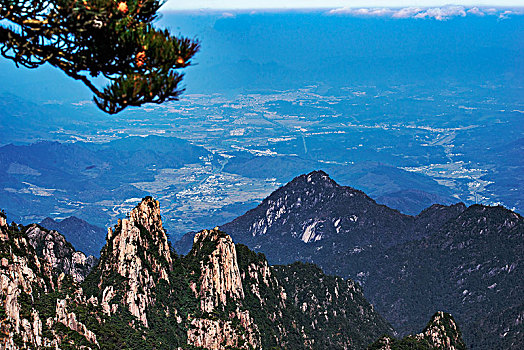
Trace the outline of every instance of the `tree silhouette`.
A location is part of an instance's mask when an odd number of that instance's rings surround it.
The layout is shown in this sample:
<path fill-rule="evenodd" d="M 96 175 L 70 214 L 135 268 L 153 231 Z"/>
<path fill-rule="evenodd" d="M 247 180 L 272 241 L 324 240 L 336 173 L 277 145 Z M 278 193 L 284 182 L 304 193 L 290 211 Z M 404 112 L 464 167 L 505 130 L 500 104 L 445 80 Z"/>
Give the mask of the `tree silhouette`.
<path fill-rule="evenodd" d="M 36 0 L 31 1 L 17 0 L 0 0 L 0 53 L 5 57 L 14 61 L 17 66 L 21 65 L 30 68 L 36 68 L 46 63 L 63 70 L 68 76 L 83 82 L 94 94 L 94 101 L 100 109 L 110 114 L 118 113 L 129 106 L 139 106 L 146 103 L 162 103 L 166 101 L 177 100 L 183 89 L 179 86 L 183 76 L 178 70 L 191 64 L 191 59 L 199 48 L 199 42 L 187 38 L 172 36 L 167 29 L 156 29 L 152 24 L 158 17 L 158 11 L 164 1 L 152 0 Z M 99 88 L 94 81 L 99 76 L 105 77 L 109 82 L 105 87 Z"/>

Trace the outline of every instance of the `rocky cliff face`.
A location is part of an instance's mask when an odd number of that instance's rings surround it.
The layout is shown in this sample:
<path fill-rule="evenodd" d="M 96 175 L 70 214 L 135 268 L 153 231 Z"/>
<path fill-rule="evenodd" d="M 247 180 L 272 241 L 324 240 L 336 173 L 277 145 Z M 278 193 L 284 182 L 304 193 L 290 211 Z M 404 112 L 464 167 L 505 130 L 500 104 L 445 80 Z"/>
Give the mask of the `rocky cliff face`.
<path fill-rule="evenodd" d="M 87 256 L 83 253 L 75 250 L 73 246 L 65 239 L 65 237 L 56 231 L 45 229 L 36 224 L 32 224 L 26 228 L 26 233 L 32 246 L 35 250 L 38 256 L 42 258 L 54 269 L 65 274 L 73 276 L 74 280 L 78 282 L 82 282 L 91 270 L 97 264 L 97 259 L 92 256 Z"/>
<path fill-rule="evenodd" d="M 48 291 L 49 285 L 45 278 L 47 272 L 37 257 L 26 236 L 21 233 L 18 227 L 8 227 L 4 218 L 0 216 L 0 249 L 1 253 L 0 276 L 0 298 L 3 302 L 1 330 L 2 346 L 6 349 L 16 349 L 19 345 L 31 344 L 35 346 L 43 346 L 42 333 L 42 322 L 40 316 L 31 306 L 39 291 Z"/>
<path fill-rule="evenodd" d="M 59 323 L 78 333 L 80 335 L 85 337 L 87 341 L 88 341 L 98 348 L 100 347 L 95 333 L 87 328 L 85 324 L 77 320 L 77 315 L 73 312 L 69 312 L 67 308 L 70 298 L 68 295 L 66 299 L 57 299 L 56 310 L 56 315 L 54 319 L 50 319 L 47 321 L 48 325 L 53 325 L 53 323 Z"/>
<path fill-rule="evenodd" d="M 100 275 L 98 283 L 102 296 L 101 302 L 110 315 L 111 304 L 117 305 L 121 303 L 126 306 L 131 314 L 141 321 L 144 326 L 148 327 L 147 308 L 155 302 L 154 290 L 161 279 L 169 284 L 170 280 L 169 276 L 173 266 L 173 260 L 166 234 L 162 226 L 159 203 L 148 196 L 135 208 L 131 212 L 127 218 L 118 221 L 114 229 L 108 228 L 107 242 L 102 251 L 100 263 L 97 268 Z M 124 284 L 115 285 L 115 274 L 125 280 Z"/>
<path fill-rule="evenodd" d="M 432 318 L 422 333 L 417 335 L 417 338 L 426 340 L 431 348 L 436 349 L 461 350 L 466 349 L 465 344 L 462 339 L 460 331 L 453 317 L 449 314 L 439 311 Z"/>
<path fill-rule="evenodd" d="M 192 254 L 205 254 L 206 245 L 214 245 L 213 250 L 207 254 L 201 262 L 201 269 L 200 286 L 198 294 L 200 298 L 201 306 L 201 311 L 210 313 L 220 305 L 227 306 L 227 300 L 230 299 L 235 302 L 244 298 L 244 294 L 240 272 L 238 267 L 236 249 L 231 237 L 217 230 L 203 230 L 195 235 L 194 246 Z"/>
<path fill-rule="evenodd" d="M 466 343 L 474 349 L 518 349 L 524 347 L 522 320 L 524 315 L 522 300 L 524 281 L 523 262 L 524 240 L 524 219 L 519 215 L 504 208 L 474 205 L 446 224 L 436 233 L 421 240 L 403 244 L 381 252 L 372 252 L 361 259 L 361 264 L 356 270 L 367 276 L 365 287 L 367 294 L 377 308 L 394 326 L 402 334 L 410 333 L 424 319 L 439 309 L 451 312 L 461 325 Z"/>
<path fill-rule="evenodd" d="M 221 349 L 225 347 L 244 348 L 248 349 L 250 346 L 260 348 L 260 333 L 250 314 L 249 310 L 243 308 L 244 294 L 241 274 L 239 269 L 235 244 L 230 237 L 217 229 L 212 230 L 203 230 L 195 235 L 193 248 L 190 254 L 200 262 L 200 275 L 198 279 L 191 281 L 191 288 L 199 299 L 202 316 L 210 315 L 214 312 L 222 313 L 226 316 L 226 320 L 217 320 L 202 318 L 197 318 L 191 321 L 191 328 L 187 334 L 189 344 L 210 349 Z"/>
<path fill-rule="evenodd" d="M 0 349 L 22 349 L 61 348 L 69 342 L 67 335 L 69 331 L 76 331 L 86 349 L 98 348 L 95 335 L 84 325 L 76 321 L 77 315 L 73 312 L 66 312 L 64 301 L 56 303 L 57 296 L 67 296 L 68 292 L 78 276 L 74 258 L 70 251 L 65 248 L 66 254 L 56 254 L 57 250 L 53 243 L 60 247 L 61 238 L 54 233 L 45 232 L 34 226 L 28 228 L 13 225 L 8 227 L 5 222 L 5 218 L 1 216 L 0 225 L 0 299 L 2 319 L 0 326 Z M 40 255 L 34 248 L 40 249 Z M 69 248 L 66 242 L 65 247 Z"/>
<path fill-rule="evenodd" d="M 431 319 L 427 326 L 422 332 L 415 335 L 410 335 L 400 340 L 395 339 L 388 336 L 384 336 L 368 347 L 368 350 L 399 350 L 404 349 L 451 350 L 465 350 L 466 346 L 461 336 L 461 333 L 453 317 L 449 314 L 439 311 Z"/>
<path fill-rule="evenodd" d="M 121 349 L 132 348 L 155 349 L 191 348 L 220 349 L 362 349 L 382 334 L 394 331 L 365 299 L 359 286 L 350 280 L 327 276 L 318 267 L 298 263 L 290 266 L 270 267 L 264 255 L 255 253 L 243 245 L 235 245 L 229 235 L 217 229 L 202 231 L 196 234 L 191 252 L 185 256 L 178 256 L 170 247 L 161 221 L 159 203 L 147 196 L 128 215 L 108 231 L 106 244 L 101 253 L 99 262 L 81 283 L 73 261 L 67 260 L 71 252 L 56 232 L 44 230 L 35 225 L 25 227 L 7 226 L 2 219 L 0 237 L 0 308 L 4 319 L 1 324 L 3 349 L 45 348 L 66 349 Z"/>
<path fill-rule="evenodd" d="M 259 336 L 252 333 L 246 335 L 241 333 L 232 321 L 205 319 L 201 318 L 197 318 L 191 321 L 191 328 L 189 329 L 187 334 L 188 342 L 192 346 L 215 350 L 232 348 L 241 349 L 260 348 L 260 343 Z M 250 325 L 242 324 L 243 327 Z"/>

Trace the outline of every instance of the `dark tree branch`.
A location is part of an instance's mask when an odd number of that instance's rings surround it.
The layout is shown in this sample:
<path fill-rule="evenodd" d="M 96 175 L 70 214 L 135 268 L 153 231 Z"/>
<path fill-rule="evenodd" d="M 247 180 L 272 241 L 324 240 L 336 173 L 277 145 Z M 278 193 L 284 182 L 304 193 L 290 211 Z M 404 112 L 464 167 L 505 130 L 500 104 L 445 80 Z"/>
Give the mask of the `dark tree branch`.
<path fill-rule="evenodd" d="M 80 81 L 93 92 L 96 105 L 104 111 L 111 114 L 119 112 L 129 106 L 138 106 L 148 103 L 161 103 L 178 99 L 183 90 L 178 87 L 183 77 L 177 70 L 191 65 L 191 59 L 199 48 L 199 43 L 193 39 L 173 37 L 167 30 L 160 30 L 153 27 L 152 23 L 158 16 L 158 11 L 162 3 L 157 0 L 132 0 L 117 2 L 113 0 L 0 0 L 0 18 L 9 25 L 0 25 L 0 54 L 17 64 L 29 68 L 36 68 L 43 64 L 48 63 L 62 70 L 70 77 Z M 101 75 L 110 82 L 102 90 L 94 84 L 92 79 Z"/>

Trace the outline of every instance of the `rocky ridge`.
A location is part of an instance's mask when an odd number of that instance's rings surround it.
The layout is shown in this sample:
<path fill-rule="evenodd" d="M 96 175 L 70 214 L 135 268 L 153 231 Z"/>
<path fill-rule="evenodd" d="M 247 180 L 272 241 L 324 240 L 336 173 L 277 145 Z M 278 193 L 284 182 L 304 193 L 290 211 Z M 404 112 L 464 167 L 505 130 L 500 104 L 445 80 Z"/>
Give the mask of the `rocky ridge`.
<path fill-rule="evenodd" d="M 29 238 L 30 233 L 45 243 L 49 234 L 36 233 L 35 227 L 6 226 L 4 215 L 1 222 L 0 250 L 2 261 L 0 273 L 1 286 L 0 305 L 5 305 L 5 319 L 2 323 L 3 341 L 7 349 L 40 348 L 120 349 L 124 348 L 143 349 L 203 348 L 208 349 L 266 349 L 276 347 L 286 349 L 362 349 L 383 334 L 393 332 L 392 328 L 365 299 L 359 286 L 350 280 L 325 275 L 318 267 L 299 263 L 288 266 L 270 267 L 263 254 L 257 254 L 243 245 L 234 244 L 230 236 L 216 228 L 196 233 L 192 250 L 185 256 L 178 256 L 171 248 L 161 221 L 159 203 L 147 196 L 129 214 L 108 231 L 106 244 L 102 250 L 99 262 L 82 282 L 74 278 L 74 270 L 53 268 L 53 260 L 38 255 Z M 34 246 L 50 249 L 47 244 L 39 243 Z"/>
<path fill-rule="evenodd" d="M 54 230 L 60 233 L 78 250 L 83 252 L 87 255 L 99 256 L 100 251 L 104 244 L 107 230 L 89 223 L 81 219 L 74 216 L 70 216 L 62 220 L 58 221 L 48 217 L 41 221 L 39 225 L 49 230 Z"/>
<path fill-rule="evenodd" d="M 53 250 L 48 250 L 51 240 L 61 237 L 55 236 L 56 232 L 48 236 L 49 231 L 41 235 L 42 231 L 36 233 L 34 226 L 26 227 L 15 225 L 8 226 L 4 216 L 0 214 L 0 296 L 2 320 L 0 326 L 0 348 L 8 350 L 15 349 L 38 348 L 60 348 L 68 331 L 76 331 L 81 338 L 79 342 L 88 349 L 98 348 L 95 335 L 83 324 L 77 321 L 77 315 L 67 311 L 65 300 L 58 299 L 67 294 L 71 285 L 76 284 L 73 275 L 78 276 L 74 268 L 59 269 L 65 266 L 74 267 L 74 265 L 69 265 L 71 256 L 60 256 L 57 260 Z M 43 247 L 39 256 L 34 247 Z M 35 243 L 36 236 L 44 240 Z M 79 290 L 77 294 L 80 298 L 83 291 Z M 33 234 L 31 239 L 29 233 Z"/>
<path fill-rule="evenodd" d="M 363 245 L 373 244 L 375 231 L 369 231 L 367 235 L 359 234 L 362 229 L 370 225 L 366 221 L 375 220 L 375 226 L 386 227 L 389 221 L 389 232 L 383 229 L 382 235 L 390 234 L 397 239 L 403 239 L 402 234 L 408 224 L 408 217 L 386 207 L 377 204 L 362 192 L 352 188 L 340 186 L 325 173 L 321 171 L 316 171 L 305 175 L 299 176 L 283 187 L 274 192 L 257 207 L 232 222 L 220 227 L 242 243 L 250 239 L 255 243 L 261 243 L 256 238 L 263 237 L 267 240 L 279 236 L 285 231 L 288 240 L 310 244 L 323 241 L 327 241 L 336 236 L 343 235 L 350 239 L 352 245 Z M 374 210 L 378 215 L 372 216 L 363 214 Z"/>
<path fill-rule="evenodd" d="M 51 345 L 51 341 L 45 343 L 42 338 L 42 320 L 39 314 L 29 305 L 25 303 L 29 297 L 31 302 L 40 290 L 45 291 L 52 288 L 46 279 L 48 272 L 37 257 L 27 238 L 19 232 L 18 227 L 9 228 L 4 216 L 0 215 L 0 249 L 1 253 L 0 276 L 0 297 L 3 302 L 1 330 L 1 341 L 3 349 L 16 349 L 20 343 L 29 343 L 38 346 Z"/>
<path fill-rule="evenodd" d="M 433 315 L 428 324 L 421 333 L 414 335 L 410 335 L 400 340 L 392 338 L 388 336 L 384 336 L 368 347 L 368 350 L 391 350 L 412 349 L 431 350 L 435 349 L 458 350 L 465 350 L 466 346 L 461 336 L 461 333 L 453 317 L 449 314 L 439 311 Z"/>
<path fill-rule="evenodd" d="M 50 231 L 34 224 L 28 226 L 25 230 L 31 244 L 35 250 L 38 256 L 46 260 L 49 265 L 60 273 L 64 273 L 73 277 L 76 282 L 82 282 L 91 270 L 97 264 L 97 259 L 92 256 L 86 256 L 83 252 L 77 251 L 74 248 L 65 238 L 65 237 L 56 231 L 52 230 Z"/>
<path fill-rule="evenodd" d="M 323 172 L 314 172 L 298 177 L 273 193 L 256 208 L 220 228 L 232 234 L 233 239 L 267 255 L 271 263 L 286 263 L 296 260 L 315 263 L 328 272 L 355 280 L 362 284 L 366 296 L 402 336 L 417 331 L 420 324 L 440 309 L 454 314 L 462 327 L 467 344 L 479 349 L 501 348 L 518 349 L 524 346 L 522 291 L 522 260 L 524 224 L 521 216 L 505 208 L 474 205 L 468 208 L 462 203 L 449 206 L 435 204 L 415 216 L 408 216 L 378 204 L 361 192 L 348 187 L 339 186 Z"/>
<path fill-rule="evenodd" d="M 247 245 L 251 248 L 265 253 L 271 264 L 287 264 L 296 261 L 307 261 L 317 263 L 329 273 L 347 276 L 346 264 L 350 255 L 353 259 L 363 251 L 376 248 L 384 249 L 398 244 L 427 236 L 435 231 L 448 220 L 459 215 L 466 208 L 462 202 L 452 206 L 434 205 L 415 216 L 405 215 L 384 205 L 379 204 L 362 192 L 353 188 L 339 185 L 322 171 L 315 171 L 296 178 L 264 199 L 260 205 L 229 223 L 223 225 L 219 228 L 231 235 L 235 241 Z M 177 250 L 185 254 L 190 248 L 193 236 L 189 234 L 176 243 Z"/>

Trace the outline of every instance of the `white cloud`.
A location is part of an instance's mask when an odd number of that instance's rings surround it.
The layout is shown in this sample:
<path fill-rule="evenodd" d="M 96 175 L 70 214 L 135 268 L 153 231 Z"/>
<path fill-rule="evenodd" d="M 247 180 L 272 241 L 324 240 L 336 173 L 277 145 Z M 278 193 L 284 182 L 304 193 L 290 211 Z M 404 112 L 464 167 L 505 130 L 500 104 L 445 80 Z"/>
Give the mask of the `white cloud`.
<path fill-rule="evenodd" d="M 415 18 L 433 18 L 440 21 L 448 19 L 454 17 L 465 17 L 466 15 L 465 8 L 462 6 L 445 6 L 447 7 L 435 8 L 430 8 L 423 11 L 413 16 Z"/>
<path fill-rule="evenodd" d="M 477 7 L 474 7 L 470 9 L 466 12 L 469 14 L 480 16 L 485 16 L 485 13 Z"/>
<path fill-rule="evenodd" d="M 236 9 L 242 9 L 246 10 L 257 9 L 310 9 L 314 8 L 321 9 L 346 7 L 350 5 L 355 8 L 399 8 L 412 7 L 435 8 L 445 6 L 451 3 L 457 5 L 472 7 L 481 5 L 485 6 L 510 8 L 523 6 L 523 0 L 421 0 L 289 0 L 285 1 L 279 0 L 194 0 L 190 1 L 168 0 L 162 10 L 213 9 L 217 10 Z"/>
<path fill-rule="evenodd" d="M 394 14 L 393 10 L 386 8 L 357 8 L 359 9 L 345 7 L 345 8 L 334 9 L 329 11 L 329 14 L 346 14 L 358 16 L 390 16 Z"/>
<path fill-rule="evenodd" d="M 505 11 L 499 14 L 498 18 L 501 19 L 506 19 L 510 17 L 508 16 L 515 13 L 515 12 L 508 10 Z"/>
<path fill-rule="evenodd" d="M 423 9 L 422 8 L 412 7 L 406 7 L 408 8 L 403 8 L 399 10 L 396 11 L 392 16 L 392 17 L 397 18 L 409 18 L 414 16 L 423 11 Z"/>
<path fill-rule="evenodd" d="M 402 19 L 402 18 L 431 19 L 442 21 L 455 17 L 465 17 L 468 15 L 482 16 L 489 15 L 497 15 L 501 19 L 506 19 L 510 15 L 519 13 L 507 10 L 487 9 L 480 9 L 477 7 L 467 9 L 463 6 L 451 5 L 446 6 L 429 8 L 415 7 L 409 7 L 392 9 L 388 8 L 355 8 L 347 7 L 330 10 L 327 14 L 336 15 L 369 16 L 381 17 L 385 16 Z"/>

